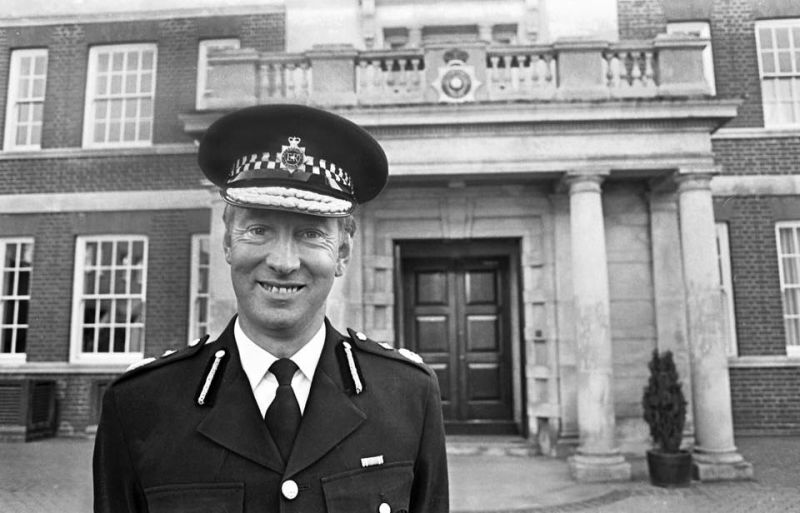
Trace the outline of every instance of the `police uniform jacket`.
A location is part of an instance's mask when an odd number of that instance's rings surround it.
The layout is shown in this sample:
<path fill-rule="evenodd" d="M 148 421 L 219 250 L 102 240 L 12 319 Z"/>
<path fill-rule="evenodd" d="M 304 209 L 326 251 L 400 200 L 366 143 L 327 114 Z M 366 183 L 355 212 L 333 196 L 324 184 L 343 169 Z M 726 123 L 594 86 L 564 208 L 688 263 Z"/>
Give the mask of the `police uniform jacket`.
<path fill-rule="evenodd" d="M 288 462 L 284 464 L 264 422 L 239 359 L 231 322 L 216 342 L 197 344 L 122 375 L 105 393 L 94 453 L 95 513 L 201 513 L 280 512 L 291 513 L 431 513 L 448 511 L 448 481 L 439 388 L 434 374 L 427 367 L 363 337 L 341 335 L 326 322 L 326 340 L 312 383 L 302 421 Z M 202 406 L 197 399 L 221 350 L 225 353 L 216 366 Z M 345 354 L 344 343 L 351 345 L 352 360 Z"/>

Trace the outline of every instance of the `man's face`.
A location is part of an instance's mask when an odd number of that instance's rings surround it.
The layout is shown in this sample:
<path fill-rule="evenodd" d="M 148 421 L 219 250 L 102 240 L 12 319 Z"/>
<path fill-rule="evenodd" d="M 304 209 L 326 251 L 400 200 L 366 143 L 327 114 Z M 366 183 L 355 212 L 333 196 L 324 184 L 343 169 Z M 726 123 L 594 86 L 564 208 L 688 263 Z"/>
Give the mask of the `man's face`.
<path fill-rule="evenodd" d="M 259 333 L 276 335 L 298 333 L 312 325 L 316 325 L 324 318 L 326 300 L 336 276 L 342 275 L 349 257 L 350 244 L 344 233 L 340 233 L 339 224 L 336 219 L 274 210 L 229 207 L 228 232 L 224 247 L 226 259 L 230 265 L 233 288 L 238 302 L 238 312 L 244 327 Z"/>

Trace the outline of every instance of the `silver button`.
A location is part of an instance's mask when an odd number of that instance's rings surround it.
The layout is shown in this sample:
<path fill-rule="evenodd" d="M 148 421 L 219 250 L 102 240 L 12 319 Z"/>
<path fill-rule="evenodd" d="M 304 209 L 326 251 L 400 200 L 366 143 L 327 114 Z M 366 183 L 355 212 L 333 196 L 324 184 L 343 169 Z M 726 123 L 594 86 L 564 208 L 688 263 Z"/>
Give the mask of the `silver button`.
<path fill-rule="evenodd" d="M 196 346 L 200 341 L 202 339 L 198 338 L 196 339 L 195 339 L 190 342 L 189 341 L 189 346 L 192 347 Z"/>
<path fill-rule="evenodd" d="M 378 509 L 378 513 L 391 513 L 391 508 L 389 504 L 385 502 L 384 502 L 380 504 Z"/>
<path fill-rule="evenodd" d="M 281 488 L 282 495 L 288 500 L 292 500 L 296 498 L 298 494 L 298 487 L 297 483 L 293 480 L 288 480 L 283 482 Z"/>
<path fill-rule="evenodd" d="M 364 341 L 368 340 L 367 339 L 367 337 L 364 333 L 360 332 L 356 332 L 356 336 L 359 340 Z"/>

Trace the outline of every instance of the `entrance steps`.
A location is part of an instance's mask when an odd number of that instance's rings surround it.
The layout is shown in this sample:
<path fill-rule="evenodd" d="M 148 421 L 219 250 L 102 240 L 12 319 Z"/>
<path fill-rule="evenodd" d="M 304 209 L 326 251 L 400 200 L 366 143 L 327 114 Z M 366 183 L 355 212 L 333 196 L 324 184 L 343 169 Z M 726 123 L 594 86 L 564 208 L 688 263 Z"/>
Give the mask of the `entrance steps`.
<path fill-rule="evenodd" d="M 484 456 L 503 456 L 526 457 L 541 455 L 535 443 L 519 436 L 501 435 L 447 435 L 446 440 L 447 455 Z"/>

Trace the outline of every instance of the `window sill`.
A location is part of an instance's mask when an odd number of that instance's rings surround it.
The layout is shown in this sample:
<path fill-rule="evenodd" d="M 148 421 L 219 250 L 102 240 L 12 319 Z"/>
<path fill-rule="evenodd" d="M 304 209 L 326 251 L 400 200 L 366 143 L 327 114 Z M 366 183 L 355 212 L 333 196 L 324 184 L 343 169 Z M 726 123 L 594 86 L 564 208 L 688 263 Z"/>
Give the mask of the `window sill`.
<path fill-rule="evenodd" d="M 724 128 L 717 131 L 711 136 L 712 140 L 729 139 L 751 139 L 774 138 L 793 138 L 800 137 L 800 125 L 792 125 L 781 127 L 757 127 L 735 128 Z"/>
<path fill-rule="evenodd" d="M 87 374 L 91 375 L 104 374 L 122 374 L 127 368 L 128 364 L 107 364 L 103 365 L 97 364 L 78 364 L 63 362 L 26 362 L 15 365 L 8 363 L 0 364 L 0 376 L 19 374 L 23 375 L 46 374 L 60 375 L 63 374 Z"/>
<path fill-rule="evenodd" d="M 73 355 L 70 360 L 70 364 L 86 366 L 126 366 L 140 361 L 145 358 L 142 352 L 136 353 L 104 354 L 87 354 L 81 353 L 77 355 Z"/>
<path fill-rule="evenodd" d="M 782 356 L 774 355 L 772 356 L 755 356 L 729 357 L 729 367 L 734 368 L 765 368 L 788 367 L 800 367 L 800 355 L 796 356 Z"/>
<path fill-rule="evenodd" d="M 15 365 L 20 365 L 25 364 L 26 360 L 26 353 L 4 353 L 0 355 L 0 366 Z"/>

